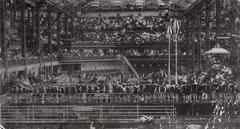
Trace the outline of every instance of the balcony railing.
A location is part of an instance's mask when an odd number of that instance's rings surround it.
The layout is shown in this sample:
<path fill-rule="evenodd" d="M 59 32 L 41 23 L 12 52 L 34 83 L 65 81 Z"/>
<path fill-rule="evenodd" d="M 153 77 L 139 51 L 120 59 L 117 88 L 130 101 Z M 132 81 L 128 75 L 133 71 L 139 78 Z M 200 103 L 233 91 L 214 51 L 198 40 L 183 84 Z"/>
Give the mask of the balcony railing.
<path fill-rule="evenodd" d="M 220 98 L 222 98 L 226 101 L 229 96 L 233 96 L 236 98 L 240 100 L 240 93 L 233 94 L 229 93 L 215 93 L 199 95 L 197 94 L 184 95 L 175 93 L 171 93 L 151 94 L 144 94 L 140 95 L 127 93 L 90 93 L 65 94 L 61 93 L 38 93 L 30 94 L 32 93 L 26 94 L 28 93 L 24 94 L 11 94 L 9 97 L 11 98 L 10 103 L 13 104 L 110 104 L 112 103 L 117 104 L 117 103 L 121 104 L 126 103 L 124 104 L 141 103 L 153 103 L 151 104 L 158 103 L 166 103 L 164 104 L 171 103 L 169 104 L 176 103 L 174 104 L 181 103 L 210 103 L 214 102 Z"/>
<path fill-rule="evenodd" d="M 121 56 L 91 56 L 87 57 L 73 56 L 64 56 L 63 58 L 62 56 L 61 62 L 74 62 L 89 61 L 112 61 L 119 60 L 119 61 L 121 60 Z"/>
<path fill-rule="evenodd" d="M 23 60 L 11 60 L 13 61 L 8 61 L 7 64 L 8 67 L 12 67 L 21 66 L 25 65 L 25 61 Z M 38 64 L 39 64 L 40 61 L 39 58 L 35 58 L 37 59 L 27 59 L 27 65 Z M 49 57 L 47 58 L 42 59 L 42 62 L 51 62 L 51 58 Z M 57 57 L 53 57 L 53 61 L 58 61 L 58 58 Z M 1 66 L 5 66 L 5 62 L 3 61 L 1 61 Z"/>
<path fill-rule="evenodd" d="M 130 60 L 168 60 L 168 55 L 164 55 L 154 56 L 148 56 L 142 55 L 144 56 L 128 56 L 126 57 Z M 190 60 L 191 58 L 191 56 L 178 56 L 178 60 Z M 173 55 L 171 56 L 171 60 L 175 60 L 176 57 Z"/>

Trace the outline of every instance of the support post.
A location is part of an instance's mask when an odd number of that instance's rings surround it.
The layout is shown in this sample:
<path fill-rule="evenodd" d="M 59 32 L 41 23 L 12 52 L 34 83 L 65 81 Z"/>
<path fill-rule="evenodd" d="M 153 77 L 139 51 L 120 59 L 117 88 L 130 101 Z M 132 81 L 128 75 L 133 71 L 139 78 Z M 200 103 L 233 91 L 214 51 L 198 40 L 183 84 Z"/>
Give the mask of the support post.
<path fill-rule="evenodd" d="M 194 24 L 194 20 L 192 20 L 191 23 L 192 31 L 191 35 L 192 39 L 192 73 L 195 73 L 195 44 L 194 37 L 195 39 L 194 34 L 194 26 L 195 28 Z"/>
<path fill-rule="evenodd" d="M 58 50 L 59 56 L 62 52 L 61 49 L 62 51 L 61 46 L 61 27 L 60 29 L 61 25 L 61 12 L 58 12 L 57 15 L 57 40 Z"/>
<path fill-rule="evenodd" d="M 187 47 L 186 45 L 187 49 L 187 60 L 186 58 L 187 62 L 187 67 L 190 68 L 191 67 L 191 63 L 189 58 L 190 56 L 190 48 L 191 50 L 190 42 L 191 44 L 190 36 L 190 32 L 189 27 L 190 29 L 190 23 L 188 18 L 187 20 L 184 27 L 186 28 L 184 29 L 186 34 L 186 36 L 187 40 L 186 38 L 187 43 Z M 190 71 L 187 72 L 190 73 Z M 188 70 L 190 70 L 189 68 Z"/>
<path fill-rule="evenodd" d="M 35 10 L 35 28 L 36 26 L 35 31 L 35 35 L 36 33 L 35 39 L 36 49 L 38 54 L 39 62 L 39 66 L 38 75 L 40 80 L 42 80 L 42 76 L 41 78 L 42 72 L 42 58 L 41 54 L 42 55 L 41 51 L 40 40 L 40 6 L 41 5 L 37 4 Z"/>
<path fill-rule="evenodd" d="M 63 13 L 59 12 L 57 14 L 57 38 L 58 52 L 58 59 L 62 58 L 62 53 L 61 38 L 61 18 L 62 14 Z M 60 65 L 60 71 L 62 71 L 62 67 Z"/>
<path fill-rule="evenodd" d="M 240 26 L 235 22 L 238 14 L 238 0 L 232 0 L 230 3 L 231 6 L 229 7 L 231 8 L 230 13 L 231 11 L 230 17 L 231 15 L 230 20 L 232 24 L 231 27 L 231 35 L 235 34 L 238 35 L 239 35 L 239 28 Z M 233 58 L 238 60 L 235 61 L 237 61 L 235 65 L 234 66 L 237 71 L 236 77 L 236 81 L 239 81 L 240 77 L 239 79 L 240 75 L 240 66 L 239 68 L 240 64 L 239 65 L 240 61 L 240 46 L 239 42 L 237 42 L 235 37 L 231 37 L 231 43 L 234 44 L 236 56 Z"/>
<path fill-rule="evenodd" d="M 221 9 L 221 0 L 216 0 L 216 38 L 216 42 L 218 42 L 218 38 L 217 37 L 221 36 L 220 35 L 220 23 Z"/>
<path fill-rule="evenodd" d="M 51 62 L 50 71 L 51 81 L 53 78 L 53 60 L 52 45 L 52 34 L 51 19 L 51 12 L 52 12 L 50 7 L 48 7 L 47 15 L 48 23 L 48 42 L 50 53 Z"/>
<path fill-rule="evenodd" d="M 198 41 L 199 49 L 198 47 L 199 51 L 198 50 L 199 54 L 198 52 L 199 56 L 199 62 L 198 63 L 199 67 L 199 71 L 200 71 L 203 69 L 201 68 L 202 64 L 201 52 L 202 48 L 201 50 L 202 47 L 201 42 L 201 14 L 199 14 L 198 21 Z"/>
<path fill-rule="evenodd" d="M 36 7 L 32 7 L 31 11 L 32 15 L 31 14 L 32 24 L 32 35 L 33 35 L 32 39 L 33 45 L 34 45 L 33 50 L 37 50 L 37 45 L 35 41 L 36 37 L 36 30 L 35 32 L 36 28 L 36 16 L 35 18 L 36 11 Z"/>
<path fill-rule="evenodd" d="M 178 87 L 178 38 L 177 40 L 178 36 L 179 35 L 176 35 L 175 44 L 175 66 L 176 64 L 175 71 L 175 89 L 177 85 Z"/>
<path fill-rule="evenodd" d="M 25 14 L 26 10 L 25 8 L 26 4 L 25 6 L 25 1 L 21 1 L 22 6 L 21 9 L 21 33 L 22 31 L 21 37 L 22 55 L 24 59 L 24 64 L 25 68 L 24 75 L 26 79 L 27 75 L 27 59 L 26 55 L 27 51 L 26 44 L 26 28 L 25 19 L 26 21 L 25 17 L 26 18 Z"/>
<path fill-rule="evenodd" d="M 66 39 L 70 38 L 68 36 L 68 17 L 66 13 L 65 12 L 64 19 L 64 27 L 65 37 L 64 35 L 65 39 Z M 67 42 L 68 42 L 68 41 L 67 40 Z"/>
<path fill-rule="evenodd" d="M 7 52 L 6 48 L 7 49 L 6 36 L 6 30 L 5 26 L 6 16 L 6 0 L 1 0 L 0 9 L 1 7 L 0 15 L 1 13 L 0 17 L 1 15 L 0 21 L 1 27 L 0 25 L 1 30 L 0 37 L 1 35 L 0 39 L 1 37 L 1 56 L 3 60 L 3 64 L 5 69 L 5 77 L 7 77 L 8 69 L 8 63 Z"/>
<path fill-rule="evenodd" d="M 169 34 L 168 40 L 169 44 L 168 42 L 168 80 L 170 86 L 171 84 L 171 38 Z"/>
<path fill-rule="evenodd" d="M 206 36 L 205 38 L 206 48 L 208 51 L 210 48 L 210 43 L 209 38 L 210 30 L 209 26 L 210 28 L 209 24 L 210 26 L 209 22 L 210 24 L 210 7 L 208 7 L 208 5 L 210 2 L 210 0 L 206 0 L 206 8 L 205 12 L 206 12 L 205 18 L 206 30 L 205 29 L 206 33 L 205 37 Z"/>
<path fill-rule="evenodd" d="M 70 22 L 71 26 L 71 29 L 70 27 L 71 31 L 71 37 L 73 40 L 74 36 L 74 29 L 75 31 L 74 26 L 74 19 L 72 15 L 71 18 L 71 24 Z"/>

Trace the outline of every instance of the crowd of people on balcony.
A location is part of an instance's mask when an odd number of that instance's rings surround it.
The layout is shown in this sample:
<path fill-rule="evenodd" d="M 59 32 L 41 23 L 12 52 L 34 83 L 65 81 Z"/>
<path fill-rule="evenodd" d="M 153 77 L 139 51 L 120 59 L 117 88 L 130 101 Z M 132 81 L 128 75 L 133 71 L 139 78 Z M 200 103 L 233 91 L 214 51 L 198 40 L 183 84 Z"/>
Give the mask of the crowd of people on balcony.
<path fill-rule="evenodd" d="M 92 57 L 105 56 L 109 56 L 120 55 L 132 57 L 157 57 L 164 58 L 168 57 L 168 50 L 166 49 L 160 49 L 144 48 L 138 49 L 140 48 L 136 48 L 120 49 L 122 50 L 115 48 L 117 49 L 110 49 L 112 48 L 104 49 L 101 48 L 97 49 L 83 49 L 74 48 L 70 49 L 64 49 L 62 52 L 62 56 L 65 57 Z M 186 50 L 178 50 L 178 54 L 179 58 L 182 57 L 186 57 L 187 55 L 187 54 Z M 172 54 L 171 52 L 172 57 L 176 54 L 172 52 Z"/>
<path fill-rule="evenodd" d="M 26 93 L 43 94 L 62 94 L 68 96 L 72 96 L 73 99 L 76 94 L 91 94 L 90 97 L 100 94 L 104 96 L 108 96 L 110 94 L 115 94 L 120 97 L 122 93 L 122 95 L 126 94 L 130 94 L 135 96 L 143 97 L 143 101 L 149 101 L 152 99 L 162 99 L 161 97 L 156 95 L 165 95 L 164 99 L 171 100 L 178 100 L 195 101 L 199 99 L 203 100 L 210 100 L 214 97 L 223 97 L 222 95 L 231 93 L 236 95 L 240 92 L 240 88 L 238 84 L 231 80 L 232 72 L 230 68 L 225 66 L 215 66 L 205 71 L 198 74 L 188 75 L 179 75 L 178 81 L 179 85 L 168 85 L 168 77 L 165 71 L 152 72 L 147 74 L 145 73 L 141 73 L 140 76 L 141 81 L 133 80 L 135 78 L 132 74 L 110 73 L 86 73 L 80 74 L 77 78 L 75 82 L 65 81 L 61 83 L 47 84 L 40 83 L 36 84 L 29 83 L 30 81 L 22 81 L 25 83 L 17 83 L 11 87 L 10 92 L 14 94 L 19 95 Z M 172 80 L 171 84 L 174 84 L 174 80 Z M 65 78 L 69 78 L 66 75 Z"/>
<path fill-rule="evenodd" d="M 69 50 L 65 49 L 61 52 L 63 52 L 62 55 L 63 53 L 63 57 L 87 57 L 102 56 L 109 56 L 118 55 L 120 54 L 119 51 L 111 49 L 71 49 Z"/>
<path fill-rule="evenodd" d="M 108 18 L 104 17 L 80 18 L 76 20 L 75 25 L 79 30 L 80 31 L 87 31 L 92 30 L 96 31 L 113 30 L 122 30 L 123 28 L 127 30 L 158 30 L 165 29 L 165 22 L 167 19 L 167 17 L 159 16 L 145 16 L 147 17 L 139 16 L 128 16 L 126 17 L 118 16 L 116 17 L 110 17 Z"/>
<path fill-rule="evenodd" d="M 23 51 L 22 53 L 21 49 L 15 49 L 13 50 L 12 50 L 8 52 L 7 53 L 6 57 L 7 57 L 8 64 L 10 65 L 14 65 L 14 64 L 16 65 L 23 64 L 23 63 L 25 60 L 24 56 L 23 55 Z M 30 63 L 35 61 L 35 63 L 38 63 L 40 58 L 42 58 L 43 61 L 51 58 L 51 54 L 50 53 L 46 51 L 42 51 L 41 55 L 36 51 L 27 51 L 26 53 L 26 61 L 27 59 L 28 63 Z M 52 55 L 53 58 L 57 58 L 58 56 L 57 52 L 53 52 Z"/>
<path fill-rule="evenodd" d="M 123 31 L 102 32 L 85 32 L 81 33 L 77 36 L 79 41 L 75 42 L 77 43 L 81 43 L 81 41 L 90 41 L 94 43 L 103 43 L 119 45 L 120 44 L 141 44 L 160 43 L 166 43 L 168 40 L 165 32 L 155 32 L 151 33 L 147 32 L 143 32 L 129 31 L 127 32 L 123 30 Z M 184 39 L 183 35 L 182 37 L 179 37 L 179 42 L 183 41 Z"/>
<path fill-rule="evenodd" d="M 170 20 L 167 16 L 130 16 L 122 17 L 124 16 L 120 16 L 118 17 L 94 17 L 80 18 L 74 22 L 75 29 L 76 27 L 75 33 L 76 31 L 75 37 L 79 38 L 77 39 L 79 40 L 75 43 L 81 43 L 81 41 L 90 41 L 94 43 L 98 43 L 98 42 L 102 43 L 125 44 L 134 44 L 155 43 L 163 42 L 161 43 L 167 42 L 168 38 L 167 39 L 166 24 L 164 24 Z M 181 42 L 185 40 L 184 36 L 182 32 L 180 32 L 178 36 L 178 41 Z"/>

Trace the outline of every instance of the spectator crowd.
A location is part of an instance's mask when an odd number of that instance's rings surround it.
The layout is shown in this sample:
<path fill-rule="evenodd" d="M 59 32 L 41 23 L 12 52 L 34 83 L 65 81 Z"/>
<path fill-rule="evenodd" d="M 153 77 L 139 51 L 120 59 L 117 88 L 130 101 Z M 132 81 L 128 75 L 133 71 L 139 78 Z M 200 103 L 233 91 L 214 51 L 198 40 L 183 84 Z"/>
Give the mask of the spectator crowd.
<path fill-rule="evenodd" d="M 160 57 L 160 58 L 164 57 L 164 58 L 168 57 L 168 50 L 166 49 L 145 48 L 140 49 L 138 48 L 128 48 L 124 49 L 112 48 L 102 49 L 104 48 L 92 49 L 85 49 L 73 48 L 71 49 L 63 49 L 62 53 L 63 55 L 63 57 L 85 57 L 102 56 L 109 56 L 120 55 L 132 57 Z M 187 56 L 187 52 L 184 50 L 179 50 L 178 53 L 179 58 Z M 172 54 L 171 52 L 171 56 L 174 56 L 173 52 Z"/>
<path fill-rule="evenodd" d="M 74 25 L 76 29 L 75 31 L 75 35 L 78 39 L 79 40 L 75 43 L 81 43 L 81 41 L 91 41 L 95 43 L 102 43 L 125 44 L 131 44 L 160 43 L 158 42 L 164 43 L 168 40 L 167 38 L 166 27 L 166 23 L 169 19 L 165 16 L 129 16 L 123 17 L 118 16 L 120 17 L 95 17 L 91 18 L 91 17 L 75 19 Z M 182 32 L 180 32 L 178 37 L 178 41 L 181 42 L 185 40 L 184 36 Z"/>
<path fill-rule="evenodd" d="M 221 67 L 211 68 L 211 71 L 207 71 L 192 75 L 180 75 L 178 82 L 180 82 L 178 86 L 168 84 L 168 78 L 166 73 L 162 71 L 149 73 L 147 75 L 146 73 L 140 74 L 141 81 L 134 81 L 134 76 L 130 74 L 112 73 L 86 73 L 80 74 L 77 78 L 75 82 L 65 81 L 61 83 L 29 83 L 30 81 L 22 81 L 25 83 L 16 83 L 11 86 L 10 93 L 20 95 L 23 93 L 46 94 L 60 94 L 72 96 L 74 99 L 75 94 L 90 94 L 94 95 L 103 94 L 103 96 L 110 94 L 123 95 L 125 94 L 143 97 L 142 101 L 147 101 L 151 102 L 151 100 L 162 99 L 162 96 L 156 96 L 159 95 L 165 95 L 164 99 L 171 100 L 175 100 L 180 102 L 184 100 L 190 102 L 196 102 L 203 99 L 206 100 L 210 100 L 214 101 L 214 98 L 223 97 L 227 97 L 222 94 L 236 94 L 236 97 L 239 97 L 238 94 L 240 90 L 239 85 L 235 82 L 231 81 L 231 69 L 225 66 L 219 66 Z M 69 76 L 65 76 L 66 79 Z"/>

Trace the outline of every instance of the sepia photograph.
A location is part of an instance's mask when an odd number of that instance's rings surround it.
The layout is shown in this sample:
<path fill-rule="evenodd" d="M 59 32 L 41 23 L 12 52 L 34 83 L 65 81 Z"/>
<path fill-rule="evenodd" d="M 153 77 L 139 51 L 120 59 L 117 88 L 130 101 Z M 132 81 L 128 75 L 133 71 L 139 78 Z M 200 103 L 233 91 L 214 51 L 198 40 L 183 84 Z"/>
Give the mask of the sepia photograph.
<path fill-rule="evenodd" d="M 0 0 L 0 129 L 240 129 L 240 0 Z"/>

